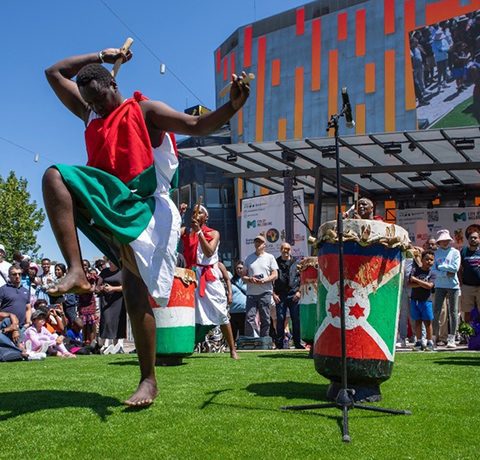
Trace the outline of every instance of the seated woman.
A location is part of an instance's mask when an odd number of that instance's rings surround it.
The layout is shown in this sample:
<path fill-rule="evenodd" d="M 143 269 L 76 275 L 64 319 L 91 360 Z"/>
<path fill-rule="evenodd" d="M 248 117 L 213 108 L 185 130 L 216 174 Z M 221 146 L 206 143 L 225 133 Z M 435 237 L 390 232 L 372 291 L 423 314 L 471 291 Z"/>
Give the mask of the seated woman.
<path fill-rule="evenodd" d="M 64 339 L 64 336 L 59 336 L 58 334 L 49 332 L 45 326 L 47 317 L 46 313 L 40 309 L 38 309 L 33 313 L 31 318 L 33 323 L 25 332 L 25 337 L 24 341 L 27 351 L 42 352 L 46 352 L 50 355 L 71 358 L 75 358 L 76 356 L 68 351 L 63 343 Z"/>

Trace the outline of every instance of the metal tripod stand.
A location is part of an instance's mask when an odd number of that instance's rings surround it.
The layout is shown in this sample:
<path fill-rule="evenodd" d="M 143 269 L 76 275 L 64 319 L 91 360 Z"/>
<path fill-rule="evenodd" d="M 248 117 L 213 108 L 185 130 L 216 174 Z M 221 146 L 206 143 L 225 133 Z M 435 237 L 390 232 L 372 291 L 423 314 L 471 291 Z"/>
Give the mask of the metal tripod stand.
<path fill-rule="evenodd" d="M 344 252 L 343 229 L 343 217 L 341 207 L 342 202 L 341 197 L 341 180 L 339 156 L 339 136 L 338 132 L 339 118 L 343 116 L 346 110 L 345 104 L 340 113 L 332 115 L 328 123 L 327 131 L 334 128 L 335 144 L 336 169 L 337 207 L 338 260 L 339 266 L 339 292 L 340 314 L 341 338 L 341 387 L 336 397 L 334 402 L 308 405 L 288 406 L 281 407 L 284 410 L 305 410 L 329 408 L 335 407 L 341 410 L 343 419 L 342 428 L 342 439 L 345 443 L 351 441 L 348 422 L 348 411 L 354 408 L 397 415 L 411 415 L 411 412 L 407 410 L 398 410 L 365 405 L 354 401 L 354 389 L 348 389 L 347 378 L 346 333 L 345 318 L 344 281 Z"/>

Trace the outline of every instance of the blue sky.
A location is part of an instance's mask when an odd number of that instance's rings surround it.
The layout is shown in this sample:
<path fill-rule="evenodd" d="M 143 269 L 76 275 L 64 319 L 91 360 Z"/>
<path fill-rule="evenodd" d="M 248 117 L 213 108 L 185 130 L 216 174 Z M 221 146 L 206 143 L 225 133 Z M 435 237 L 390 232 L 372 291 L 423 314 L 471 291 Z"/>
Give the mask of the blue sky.
<path fill-rule="evenodd" d="M 1 72 L 2 106 L 0 113 L 0 175 L 5 178 L 11 169 L 28 180 L 31 197 L 43 208 L 41 189 L 41 177 L 48 166 L 55 163 L 82 164 L 86 162 L 82 122 L 67 111 L 55 97 L 44 77 L 44 69 L 64 57 L 96 51 L 110 47 L 120 47 L 128 36 L 134 37 L 133 59 L 121 69 L 117 78 L 122 94 L 128 97 L 137 89 L 152 99 L 161 100 L 178 110 L 200 103 L 213 108 L 215 103 L 214 74 L 214 50 L 239 27 L 306 3 L 301 0 L 244 0 L 240 2 L 228 0 L 138 0 L 134 2 L 123 0 L 86 0 L 73 2 L 64 0 L 1 0 L 0 29 L 2 33 Z M 38 235 L 41 252 L 53 259 L 63 260 L 47 220 Z M 82 236 L 83 257 L 90 259 L 100 256 L 99 251 Z M 160 62 L 165 63 L 167 69 L 164 75 L 160 74 Z M 34 161 L 35 153 L 39 153 L 39 162 Z"/>

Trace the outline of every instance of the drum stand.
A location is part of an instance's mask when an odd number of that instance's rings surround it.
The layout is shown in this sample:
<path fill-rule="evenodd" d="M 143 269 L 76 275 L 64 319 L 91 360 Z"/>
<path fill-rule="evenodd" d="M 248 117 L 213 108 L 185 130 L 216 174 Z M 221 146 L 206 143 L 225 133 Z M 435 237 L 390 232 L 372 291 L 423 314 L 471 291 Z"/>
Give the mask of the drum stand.
<path fill-rule="evenodd" d="M 398 410 L 366 405 L 355 402 L 353 396 L 356 390 L 348 389 L 347 380 L 346 332 L 345 319 L 344 276 L 344 269 L 343 265 L 344 257 L 343 230 L 343 217 L 341 207 L 341 180 L 339 156 L 339 137 L 338 132 L 339 118 L 344 116 L 346 109 L 345 104 L 340 113 L 331 115 L 327 128 L 327 133 L 330 129 L 334 129 L 335 143 L 336 171 L 337 205 L 337 223 L 338 245 L 339 277 L 339 292 L 340 314 L 341 336 L 341 388 L 336 397 L 334 402 L 318 404 L 293 406 L 285 406 L 281 408 L 284 410 L 305 410 L 331 408 L 335 407 L 342 410 L 343 421 L 342 426 L 342 439 L 345 443 L 351 441 L 348 422 L 348 411 L 354 408 L 397 415 L 411 415 L 411 412 L 407 410 Z"/>

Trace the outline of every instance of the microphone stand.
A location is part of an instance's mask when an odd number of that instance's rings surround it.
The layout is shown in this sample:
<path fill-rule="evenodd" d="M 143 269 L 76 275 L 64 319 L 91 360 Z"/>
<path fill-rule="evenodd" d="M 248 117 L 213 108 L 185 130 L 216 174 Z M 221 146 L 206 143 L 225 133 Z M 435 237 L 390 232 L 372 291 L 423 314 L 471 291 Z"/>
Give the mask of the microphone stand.
<path fill-rule="evenodd" d="M 345 308 L 344 289 L 345 280 L 344 277 L 344 258 L 343 217 L 341 207 L 342 202 L 341 197 L 341 180 L 339 156 L 339 119 L 344 116 L 348 106 L 344 104 L 340 113 L 331 115 L 330 119 L 327 126 L 327 133 L 330 129 L 334 129 L 335 145 L 336 168 L 337 210 L 338 259 L 339 269 L 339 291 L 341 342 L 341 387 L 336 397 L 334 402 L 308 405 L 290 406 L 285 406 L 281 408 L 284 410 L 308 410 L 312 409 L 337 408 L 342 411 L 342 440 L 349 443 L 351 439 L 349 432 L 348 415 L 348 411 L 355 408 L 398 415 L 411 415 L 411 412 L 407 410 L 398 410 L 366 405 L 355 402 L 353 397 L 355 390 L 348 388 L 346 341 Z"/>

